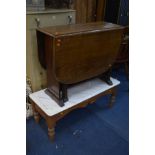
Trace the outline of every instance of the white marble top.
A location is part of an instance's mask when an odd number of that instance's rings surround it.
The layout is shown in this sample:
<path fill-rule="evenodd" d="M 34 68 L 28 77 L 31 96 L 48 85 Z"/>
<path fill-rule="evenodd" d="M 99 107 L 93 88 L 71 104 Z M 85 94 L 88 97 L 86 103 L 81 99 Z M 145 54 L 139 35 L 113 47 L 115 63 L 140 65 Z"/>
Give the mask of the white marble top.
<path fill-rule="evenodd" d="M 101 80 L 97 78 L 92 80 L 91 80 L 78 84 L 77 85 L 67 89 L 68 95 L 68 100 L 63 107 L 61 107 L 50 97 L 43 91 L 45 90 L 41 90 L 37 92 L 30 94 L 30 98 L 49 116 L 52 116 L 63 111 L 80 103 L 86 100 L 103 92 L 111 88 L 120 84 L 120 81 L 116 80 L 117 79 L 111 78 L 111 79 L 113 83 L 111 86 L 107 84 Z"/>

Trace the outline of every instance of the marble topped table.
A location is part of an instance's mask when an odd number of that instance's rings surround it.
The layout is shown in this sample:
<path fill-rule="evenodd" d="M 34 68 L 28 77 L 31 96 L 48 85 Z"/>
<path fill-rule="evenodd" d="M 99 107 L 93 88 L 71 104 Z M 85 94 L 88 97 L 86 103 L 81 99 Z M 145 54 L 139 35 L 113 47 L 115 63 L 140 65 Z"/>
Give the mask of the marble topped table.
<path fill-rule="evenodd" d="M 86 106 L 91 103 L 94 103 L 99 97 L 110 94 L 111 96 L 109 104 L 109 106 L 112 106 L 115 100 L 116 92 L 116 86 L 120 84 L 121 83 L 117 79 L 111 78 L 113 85 L 109 85 L 105 83 L 105 82 L 98 78 L 96 78 L 85 82 L 83 82 L 72 87 L 68 88 L 68 100 L 63 107 L 61 107 L 49 96 L 45 93 L 45 89 L 31 94 L 29 96 L 33 107 L 34 117 L 36 122 L 40 122 L 39 121 L 40 116 L 44 117 L 47 123 L 48 127 L 48 134 L 50 139 L 53 140 L 54 138 L 55 133 L 54 128 L 57 121 L 62 118 L 68 113 L 73 110 L 78 108 L 82 108 Z"/>

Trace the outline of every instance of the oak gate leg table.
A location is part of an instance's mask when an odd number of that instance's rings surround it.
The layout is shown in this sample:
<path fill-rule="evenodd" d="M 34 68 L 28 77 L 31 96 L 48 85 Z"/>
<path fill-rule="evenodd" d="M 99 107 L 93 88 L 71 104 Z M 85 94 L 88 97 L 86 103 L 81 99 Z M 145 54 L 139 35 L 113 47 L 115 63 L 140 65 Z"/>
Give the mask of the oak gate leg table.
<path fill-rule="evenodd" d="M 49 96 L 45 93 L 45 90 L 41 90 L 37 92 L 30 94 L 30 98 L 33 109 L 35 122 L 36 121 L 38 123 L 41 116 L 45 119 L 48 127 L 48 135 L 51 141 L 53 141 L 55 136 L 55 126 L 57 121 L 73 110 L 78 108 L 82 108 L 88 105 L 89 104 L 93 103 L 100 97 L 106 95 L 110 95 L 109 107 L 110 106 L 111 107 L 115 101 L 116 91 L 116 86 L 120 84 L 120 81 L 117 80 L 113 78 L 111 78 L 113 85 L 110 86 L 100 79 L 96 78 L 76 85 L 70 88 L 68 88 L 68 95 L 69 101 L 65 102 L 65 106 L 61 107 Z"/>

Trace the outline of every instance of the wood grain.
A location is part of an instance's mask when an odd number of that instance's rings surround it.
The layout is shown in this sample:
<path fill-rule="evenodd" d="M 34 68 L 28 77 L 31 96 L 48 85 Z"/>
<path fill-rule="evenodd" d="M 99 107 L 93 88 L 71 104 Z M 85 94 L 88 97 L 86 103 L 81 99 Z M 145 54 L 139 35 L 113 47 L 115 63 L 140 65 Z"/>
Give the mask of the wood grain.
<path fill-rule="evenodd" d="M 73 84 L 99 76 L 108 77 L 104 80 L 109 84 L 111 83 L 109 82 L 110 74 L 108 74 L 109 70 L 114 62 L 116 58 L 118 52 L 122 37 L 123 31 L 123 27 L 115 24 L 102 22 L 95 22 L 93 23 L 77 24 L 65 26 L 59 26 L 43 28 L 38 28 L 36 33 L 41 33 L 40 37 L 41 36 L 45 36 L 42 38 L 38 37 L 38 44 L 46 44 L 38 47 L 39 55 L 45 54 L 46 60 L 40 59 L 42 61 L 41 64 L 46 64 L 47 72 L 47 79 L 48 83 L 47 86 L 49 91 L 52 95 L 56 102 L 61 106 L 63 106 L 63 102 L 67 101 L 67 87 Z M 39 47 L 45 47 L 45 49 L 39 49 Z M 43 38 L 45 39 L 43 42 Z"/>
<path fill-rule="evenodd" d="M 97 4 L 96 15 L 96 21 L 103 21 L 104 17 L 105 9 L 106 4 L 106 0 L 97 0 Z"/>
<path fill-rule="evenodd" d="M 118 52 L 121 41 L 122 36 L 121 34 L 122 30 L 121 29 L 119 30 L 114 30 L 102 32 L 92 33 L 82 34 L 74 36 L 69 36 L 61 37 L 61 44 L 60 46 L 56 46 L 55 51 L 55 56 L 53 60 L 55 65 L 53 69 L 55 73 L 56 79 L 60 82 L 66 84 L 71 84 L 75 83 L 98 76 L 105 72 L 111 67 L 114 62 Z"/>
<path fill-rule="evenodd" d="M 106 2 L 106 0 L 74 0 L 74 3 L 72 7 L 73 8 L 76 10 L 76 23 L 84 23 L 98 21 L 103 21 L 104 17 L 105 8 Z"/>

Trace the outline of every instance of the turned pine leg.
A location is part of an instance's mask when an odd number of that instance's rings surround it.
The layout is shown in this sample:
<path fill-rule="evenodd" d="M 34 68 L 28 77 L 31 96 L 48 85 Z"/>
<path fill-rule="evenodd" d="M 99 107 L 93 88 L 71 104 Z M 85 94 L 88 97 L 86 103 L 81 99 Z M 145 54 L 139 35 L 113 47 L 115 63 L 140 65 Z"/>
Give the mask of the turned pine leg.
<path fill-rule="evenodd" d="M 110 97 L 109 107 L 111 108 L 114 104 L 115 103 L 116 95 L 116 91 L 115 87 L 112 91 L 112 93 Z"/>
<path fill-rule="evenodd" d="M 40 117 L 39 113 L 36 111 L 34 103 L 30 103 L 32 104 L 33 111 L 33 115 L 36 123 L 39 123 Z"/>
<path fill-rule="evenodd" d="M 55 121 L 54 123 L 51 119 L 47 119 L 46 122 L 47 122 L 48 130 L 48 134 L 50 141 L 54 141 L 55 137 Z"/>
<path fill-rule="evenodd" d="M 55 128 L 53 127 L 54 128 L 49 128 L 48 126 L 48 135 L 50 140 L 53 141 L 54 141 L 55 137 Z"/>
<path fill-rule="evenodd" d="M 40 117 L 39 113 L 34 111 L 34 118 L 36 123 L 39 123 L 40 119 Z"/>

